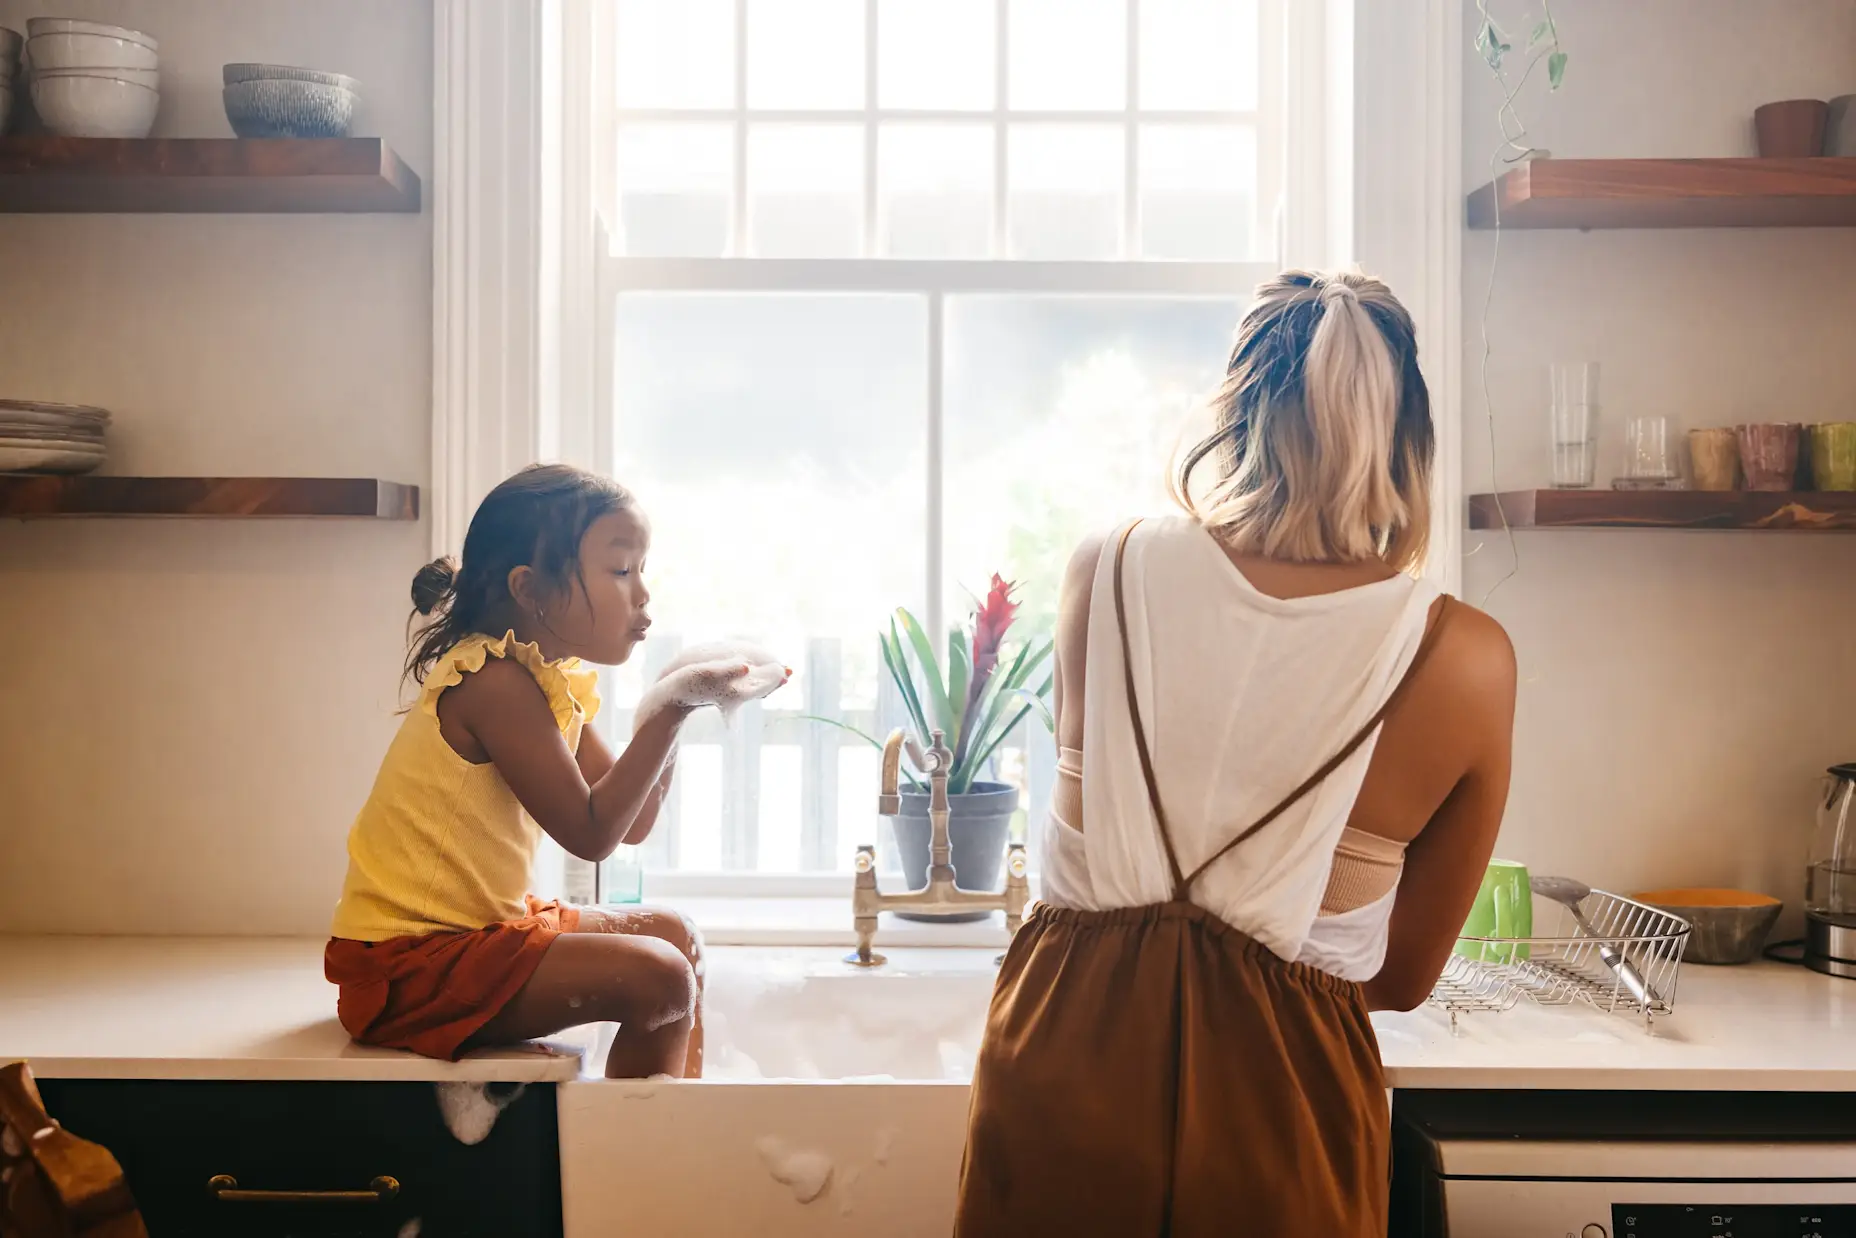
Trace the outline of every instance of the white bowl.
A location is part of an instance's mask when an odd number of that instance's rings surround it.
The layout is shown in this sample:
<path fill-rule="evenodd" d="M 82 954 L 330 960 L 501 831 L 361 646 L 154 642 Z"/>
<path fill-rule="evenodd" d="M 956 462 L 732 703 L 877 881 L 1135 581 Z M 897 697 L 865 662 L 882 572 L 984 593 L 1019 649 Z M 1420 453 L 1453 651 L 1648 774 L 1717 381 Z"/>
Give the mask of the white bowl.
<path fill-rule="evenodd" d="M 282 65 L 234 62 L 222 66 L 223 85 L 229 86 L 244 82 L 263 80 L 287 80 L 308 82 L 337 87 L 356 93 L 360 91 L 360 82 L 343 74 Z"/>
<path fill-rule="evenodd" d="M 157 39 L 146 33 L 123 27 L 72 19 L 40 17 L 28 19 L 27 25 L 29 37 L 51 34 L 82 34 L 102 36 L 125 40 L 142 45 L 152 52 L 158 52 L 159 44 Z"/>
<path fill-rule="evenodd" d="M 157 51 L 128 39 L 85 33 L 57 33 L 33 36 L 28 42 L 27 56 L 35 70 L 67 68 L 128 68 L 154 71 L 160 65 Z"/>
<path fill-rule="evenodd" d="M 49 130 L 58 136 L 96 138 L 144 138 L 151 132 L 159 105 L 159 92 L 144 86 L 107 77 L 70 75 L 35 79 L 30 86 L 34 107 Z"/>
<path fill-rule="evenodd" d="M 43 80 L 60 77 L 96 77 L 133 83 L 155 91 L 160 89 L 160 71 L 153 69 L 145 70 L 104 66 L 100 67 L 34 68 L 32 75 L 33 80 Z"/>

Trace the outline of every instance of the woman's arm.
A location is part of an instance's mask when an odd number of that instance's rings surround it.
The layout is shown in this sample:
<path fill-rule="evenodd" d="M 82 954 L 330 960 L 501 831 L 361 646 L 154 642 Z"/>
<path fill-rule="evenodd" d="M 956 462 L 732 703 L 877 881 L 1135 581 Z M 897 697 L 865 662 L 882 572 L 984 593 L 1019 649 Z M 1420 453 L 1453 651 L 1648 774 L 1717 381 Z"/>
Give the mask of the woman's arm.
<path fill-rule="evenodd" d="M 1417 719 L 1438 749 L 1469 753 L 1468 768 L 1409 847 L 1391 918 L 1386 960 L 1379 974 L 1363 986 L 1370 1009 L 1412 1010 L 1427 999 L 1465 922 L 1487 867 L 1503 815 L 1509 789 L 1516 682 L 1515 656 L 1505 633 L 1493 619 L 1469 607 L 1459 606 L 1427 671 L 1428 684 L 1416 685 L 1404 705 L 1425 715 Z"/>
<path fill-rule="evenodd" d="M 665 707 L 644 722 L 623 753 L 595 777 L 589 777 L 565 742 L 543 691 L 524 666 L 496 658 L 443 694 L 440 703 L 443 718 L 461 726 L 483 749 L 525 809 L 568 853 L 588 861 L 604 860 L 622 842 L 629 840 L 649 807 L 648 829 L 662 796 L 661 783 L 689 707 Z M 590 737 L 601 753 L 604 745 L 589 731 L 581 737 L 583 749 Z"/>

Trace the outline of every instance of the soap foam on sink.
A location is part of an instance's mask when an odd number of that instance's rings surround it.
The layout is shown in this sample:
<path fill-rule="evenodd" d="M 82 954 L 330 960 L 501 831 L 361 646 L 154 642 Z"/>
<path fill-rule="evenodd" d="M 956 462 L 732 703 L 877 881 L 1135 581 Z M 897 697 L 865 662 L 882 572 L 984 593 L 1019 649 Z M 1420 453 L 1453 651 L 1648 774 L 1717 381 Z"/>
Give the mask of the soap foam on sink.
<path fill-rule="evenodd" d="M 820 1197 L 830 1182 L 834 1167 L 832 1160 L 822 1152 L 792 1148 L 777 1136 L 765 1135 L 757 1140 L 756 1147 L 771 1176 L 777 1181 L 791 1189 L 795 1199 L 802 1204 L 810 1204 Z"/>

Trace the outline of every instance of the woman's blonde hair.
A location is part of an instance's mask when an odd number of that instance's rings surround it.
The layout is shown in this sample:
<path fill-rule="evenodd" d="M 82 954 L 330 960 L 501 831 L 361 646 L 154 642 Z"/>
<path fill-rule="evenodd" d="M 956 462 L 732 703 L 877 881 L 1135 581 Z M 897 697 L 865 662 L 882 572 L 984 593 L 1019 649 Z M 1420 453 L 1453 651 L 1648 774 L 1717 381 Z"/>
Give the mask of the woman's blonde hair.
<path fill-rule="evenodd" d="M 1400 570 L 1415 570 L 1424 560 L 1429 538 L 1431 472 L 1435 446 L 1428 392 L 1418 367 L 1414 327 L 1410 315 L 1382 282 L 1360 274 L 1289 271 L 1261 284 L 1237 331 L 1223 386 L 1214 399 L 1215 431 L 1185 451 L 1172 478 L 1173 497 L 1217 537 L 1234 549 L 1290 561 L 1355 561 L 1378 558 Z M 1218 479 L 1201 490 L 1194 487 L 1195 474 L 1208 459 L 1214 462 Z"/>

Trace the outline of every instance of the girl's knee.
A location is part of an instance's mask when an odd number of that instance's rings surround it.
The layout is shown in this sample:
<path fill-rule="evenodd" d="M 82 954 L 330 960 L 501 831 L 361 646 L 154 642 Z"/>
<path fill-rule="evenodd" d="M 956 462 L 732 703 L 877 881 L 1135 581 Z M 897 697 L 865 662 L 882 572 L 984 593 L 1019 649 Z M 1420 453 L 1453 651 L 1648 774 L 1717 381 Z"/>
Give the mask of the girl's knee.
<path fill-rule="evenodd" d="M 653 909 L 640 913 L 644 918 L 643 932 L 668 942 L 678 950 L 694 969 L 698 978 L 702 976 L 703 943 L 700 931 L 688 917 L 672 909 Z"/>
<path fill-rule="evenodd" d="M 653 1030 L 690 1016 L 696 1009 L 699 993 L 694 965 L 674 943 L 654 934 L 638 942 L 641 949 L 625 982 L 633 990 L 630 996 L 639 1009 L 635 1016 L 645 1024 L 646 1030 Z"/>

